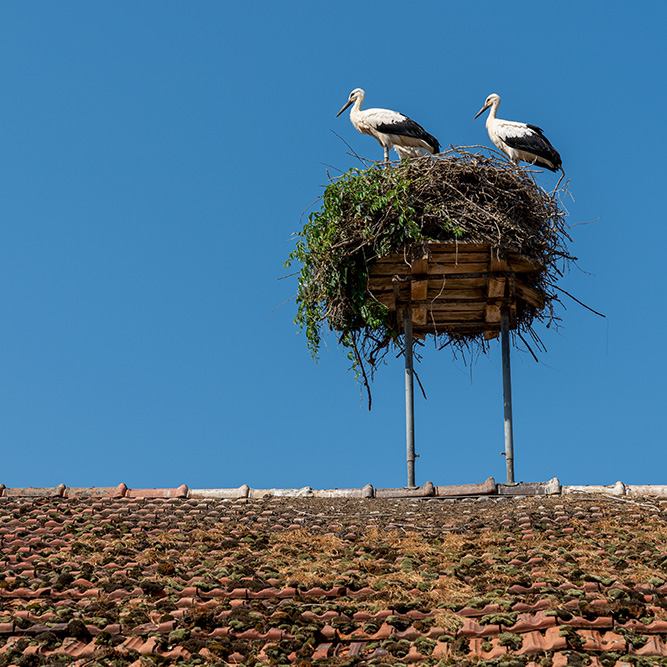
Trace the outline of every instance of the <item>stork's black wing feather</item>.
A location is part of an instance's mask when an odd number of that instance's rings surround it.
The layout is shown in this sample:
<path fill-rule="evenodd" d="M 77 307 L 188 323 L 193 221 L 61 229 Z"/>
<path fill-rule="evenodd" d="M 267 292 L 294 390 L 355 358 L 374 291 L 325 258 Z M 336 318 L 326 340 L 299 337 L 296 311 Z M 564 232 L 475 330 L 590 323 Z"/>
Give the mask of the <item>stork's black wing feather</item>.
<path fill-rule="evenodd" d="M 563 163 L 559 154 L 546 137 L 540 127 L 529 124 L 512 124 L 508 123 L 502 127 L 503 131 L 502 140 L 510 147 L 528 153 L 532 154 L 536 157 L 535 164 L 553 171 L 558 171 Z"/>
<path fill-rule="evenodd" d="M 417 123 L 407 116 L 403 116 L 402 120 L 390 123 L 383 123 L 377 126 L 377 130 L 384 133 L 411 137 L 419 139 L 423 141 L 429 145 L 434 153 L 440 153 L 440 145 L 437 139 L 428 133 Z"/>

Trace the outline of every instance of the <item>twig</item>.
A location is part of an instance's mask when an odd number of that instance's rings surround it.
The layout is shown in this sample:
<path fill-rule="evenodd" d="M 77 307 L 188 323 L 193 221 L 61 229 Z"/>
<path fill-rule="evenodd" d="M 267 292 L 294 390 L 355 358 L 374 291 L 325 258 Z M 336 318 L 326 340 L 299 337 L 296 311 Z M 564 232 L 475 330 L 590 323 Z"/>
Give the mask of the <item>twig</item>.
<path fill-rule="evenodd" d="M 568 229 L 578 226 L 585 225 L 587 225 L 600 221 L 600 217 L 599 217 L 592 220 L 588 221 L 579 222 L 568 225 Z"/>
<path fill-rule="evenodd" d="M 553 193 L 557 192 L 561 182 L 565 176 L 565 173 L 563 169 L 561 167 L 560 172 L 561 170 L 561 175 L 555 187 Z"/>
<path fill-rule="evenodd" d="M 294 295 L 274 308 L 269 315 L 270 317 L 277 310 L 281 307 L 294 300 L 297 298 L 297 295 Z"/>
<path fill-rule="evenodd" d="M 427 400 L 427 398 L 425 390 L 421 382 L 418 374 L 413 367 L 413 372 L 414 376 L 417 380 L 418 384 L 420 388 L 424 399 Z"/>
<path fill-rule="evenodd" d="M 345 173 L 341 169 L 332 165 L 322 162 L 318 162 L 317 164 L 324 166 L 326 170 L 331 169 L 333 169 L 342 174 Z M 330 180 L 332 180 L 330 176 Z M 327 173 L 328 175 L 328 170 Z"/>
<path fill-rule="evenodd" d="M 568 296 L 576 302 L 595 314 L 601 317 L 606 319 L 606 315 L 603 314 L 593 309 L 585 304 L 565 290 L 561 288 L 556 285 L 551 286 Z"/>
<path fill-rule="evenodd" d="M 364 159 L 359 156 L 345 139 L 344 139 L 337 133 L 333 130 L 330 130 L 333 134 L 341 140 L 348 148 L 351 154 L 355 157 L 365 166 L 368 161 Z"/>
<path fill-rule="evenodd" d="M 303 218 L 303 217 L 310 208 L 314 206 L 317 202 L 321 200 L 321 197 L 318 197 L 318 198 L 309 204 L 302 212 L 300 216 L 300 224 Z"/>
<path fill-rule="evenodd" d="M 364 379 L 364 383 L 363 384 L 367 391 L 368 401 L 368 409 L 370 412 L 372 405 L 372 397 L 370 388 L 370 384 L 365 370 L 363 360 L 359 352 L 357 345 L 356 336 L 353 339 L 353 348 L 361 371 Z"/>
<path fill-rule="evenodd" d="M 523 336 L 520 331 L 517 331 L 517 334 L 528 350 L 536 362 L 539 363 L 539 359 L 538 358 L 533 351 L 531 347 L 527 342 Z"/>

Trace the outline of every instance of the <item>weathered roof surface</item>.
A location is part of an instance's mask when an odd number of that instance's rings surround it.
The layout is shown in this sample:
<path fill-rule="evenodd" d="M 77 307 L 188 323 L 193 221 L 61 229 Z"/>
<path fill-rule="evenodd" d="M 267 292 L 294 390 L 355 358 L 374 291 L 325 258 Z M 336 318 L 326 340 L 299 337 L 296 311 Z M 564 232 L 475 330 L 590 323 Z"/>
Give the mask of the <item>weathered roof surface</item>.
<path fill-rule="evenodd" d="M 408 498 L 271 498 L 256 499 L 91 497 L 0 497 L 0 666 L 50 664 L 99 665 L 238 664 L 416 664 L 599 665 L 656 664 L 667 657 L 667 504 L 659 499 L 572 494 L 552 497 Z"/>

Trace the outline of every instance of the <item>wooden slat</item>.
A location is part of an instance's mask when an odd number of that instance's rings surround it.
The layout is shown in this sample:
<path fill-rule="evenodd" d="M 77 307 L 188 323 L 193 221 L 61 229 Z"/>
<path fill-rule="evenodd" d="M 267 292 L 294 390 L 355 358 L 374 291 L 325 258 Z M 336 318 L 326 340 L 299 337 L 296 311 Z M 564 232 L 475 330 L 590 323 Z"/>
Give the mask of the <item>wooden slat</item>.
<path fill-rule="evenodd" d="M 448 333 L 471 334 L 476 335 L 484 331 L 491 331 L 494 325 L 472 322 L 470 323 L 462 322 L 446 324 L 436 324 L 437 331 L 441 334 Z M 413 329 L 413 333 L 433 333 L 434 325 Z M 498 333 L 500 330 L 500 325 L 498 324 Z"/>
<path fill-rule="evenodd" d="M 491 277 L 488 282 L 487 289 L 487 296 L 490 298 L 499 298 L 505 295 L 506 282 L 506 278 L 499 278 Z"/>
<path fill-rule="evenodd" d="M 486 294 L 484 288 L 472 288 L 442 289 L 439 287 L 434 287 L 432 283 L 429 283 L 427 292 L 423 299 L 412 299 L 417 300 L 431 301 L 436 300 L 440 301 L 459 300 L 473 300 L 486 301 Z M 374 297 L 381 301 L 388 293 L 393 294 L 393 286 L 387 286 L 382 289 L 372 289 L 371 291 Z M 399 291 L 404 294 L 407 299 L 407 287 Z"/>
<path fill-rule="evenodd" d="M 426 307 L 429 311 L 438 312 L 473 312 L 478 311 L 482 314 L 486 307 L 486 303 L 474 300 L 463 300 L 441 301 L 423 300 L 421 301 L 413 301 L 411 302 L 414 307 Z"/>
<path fill-rule="evenodd" d="M 383 261 L 375 264 L 372 268 L 370 274 L 371 277 L 384 276 L 391 276 L 395 275 L 402 276 L 411 275 L 411 268 L 407 265 L 402 263 L 396 262 Z"/>
<path fill-rule="evenodd" d="M 474 277 L 464 276 L 438 276 L 440 277 L 429 276 L 429 283 L 430 287 L 436 286 L 445 290 L 467 289 L 476 288 L 484 288 L 486 285 L 488 274 L 480 274 Z"/>
<path fill-rule="evenodd" d="M 489 264 L 489 272 L 506 272 L 510 271 L 510 267 L 506 260 L 496 257 L 493 252 Z"/>
<path fill-rule="evenodd" d="M 501 311 L 499 306 L 492 304 L 487 304 L 485 308 L 485 321 L 489 323 L 499 323 L 501 319 Z"/>
<path fill-rule="evenodd" d="M 515 288 L 518 296 L 528 303 L 539 309 L 543 308 L 545 304 L 544 296 L 536 290 L 527 286 L 522 282 L 517 280 L 515 284 Z"/>
<path fill-rule="evenodd" d="M 508 271 L 520 273 L 541 271 L 545 268 L 516 253 L 511 252 L 504 256 L 497 257 L 495 250 L 491 249 L 490 271 Z"/>
<path fill-rule="evenodd" d="M 428 275 L 441 275 L 475 273 L 483 273 L 488 272 L 488 263 L 478 262 L 461 262 L 457 264 L 445 264 L 433 263 L 429 264 L 428 271 Z"/>
<path fill-rule="evenodd" d="M 435 253 L 427 260 L 416 260 L 411 264 L 406 262 L 399 256 L 393 256 L 380 259 L 375 262 L 371 269 L 371 273 L 376 266 L 388 265 L 397 265 L 402 267 L 403 272 L 410 273 L 426 273 L 426 265 L 436 263 L 450 265 L 473 263 L 489 265 L 489 255 L 481 253 L 467 253 L 463 255 L 456 256 L 453 254 L 441 254 Z"/>
<path fill-rule="evenodd" d="M 502 301 L 507 299 L 503 297 L 487 297 L 485 288 L 466 288 L 443 290 L 429 283 L 428 289 L 423 299 L 412 299 L 411 283 L 401 283 L 396 291 L 391 288 L 376 289 L 371 291 L 372 295 L 376 298 L 389 293 L 396 293 L 400 300 L 404 301 L 427 302 L 425 303 L 437 302 L 448 303 L 462 301 L 478 301 L 483 304 L 487 302 Z"/>
<path fill-rule="evenodd" d="M 517 272 L 538 272 L 544 270 L 544 266 L 540 264 L 535 263 L 528 259 L 514 252 L 510 252 L 506 257 L 512 271 Z"/>
<path fill-rule="evenodd" d="M 473 262 L 469 263 L 459 263 L 458 265 L 429 263 L 427 274 L 429 275 L 471 274 L 484 273 L 488 272 L 488 263 Z M 371 276 L 387 276 L 400 275 L 398 276 L 410 275 L 410 268 L 403 263 L 393 262 L 384 262 L 375 264 L 371 271 Z"/>
<path fill-rule="evenodd" d="M 463 305 L 446 305 L 438 304 L 434 306 L 420 306 L 413 304 L 413 307 L 425 307 L 430 316 L 437 320 L 449 317 L 453 319 L 475 317 L 475 318 L 484 319 L 486 311 L 486 305 L 473 304 Z"/>
<path fill-rule="evenodd" d="M 431 261 L 454 264 L 464 262 L 487 262 L 489 257 L 488 252 L 458 252 L 431 252 L 430 257 Z"/>
<path fill-rule="evenodd" d="M 470 304 L 477 304 L 480 309 L 483 309 L 486 299 L 482 289 L 468 290 L 451 290 L 441 295 L 438 290 L 430 288 L 425 298 L 421 299 L 409 299 L 413 304 L 429 307 L 436 307 L 466 302 Z M 372 297 L 392 310 L 396 310 L 396 296 L 392 290 L 379 291 L 375 290 Z M 399 299 L 402 301 L 408 301 L 409 293 L 405 290 L 399 291 Z"/>
<path fill-rule="evenodd" d="M 412 262 L 413 267 L 417 262 L 417 269 L 414 273 L 422 272 L 421 263 L 427 260 L 447 263 L 492 262 L 491 271 L 503 271 L 528 272 L 544 270 L 544 266 L 518 254 L 512 251 L 506 252 L 500 251 L 487 244 L 459 244 L 457 249 L 456 244 L 442 244 L 430 243 L 427 254 L 415 258 Z M 378 259 L 376 264 L 401 262 L 406 268 L 410 265 L 408 261 L 396 255 Z"/>
<path fill-rule="evenodd" d="M 479 277 L 471 278 L 462 278 L 455 276 L 447 276 L 433 277 L 429 276 L 429 291 L 436 288 L 438 293 L 442 289 L 443 293 L 463 289 L 483 289 L 486 285 L 487 277 L 480 275 Z M 393 276 L 370 276 L 368 283 L 369 289 L 373 291 L 378 290 L 380 291 L 393 289 Z"/>
<path fill-rule="evenodd" d="M 484 313 L 487 305 L 483 302 L 465 301 L 460 301 L 442 302 L 438 301 L 427 305 L 428 309 L 435 313 L 452 312 L 470 313 L 475 312 Z"/>
<path fill-rule="evenodd" d="M 391 311 L 396 310 L 396 300 L 393 291 L 391 292 L 378 292 L 374 293 L 373 297 L 382 304 L 386 306 Z"/>
<path fill-rule="evenodd" d="M 483 323 L 477 322 L 460 322 L 452 324 L 438 324 L 434 325 L 429 321 L 425 327 L 413 327 L 413 333 L 433 333 L 436 329 L 438 334 L 455 333 L 463 333 L 476 335 L 492 326 L 490 325 L 483 325 Z"/>
<path fill-rule="evenodd" d="M 411 281 L 411 296 L 412 300 L 423 300 L 427 298 L 428 290 L 428 280 L 424 280 L 420 281 Z"/>
<path fill-rule="evenodd" d="M 415 257 L 411 260 L 400 253 L 382 257 L 376 260 L 374 264 L 399 262 L 408 266 L 417 264 L 418 267 L 420 262 L 424 262 L 433 261 L 434 258 L 449 262 L 489 262 L 490 250 L 469 252 L 463 251 L 457 252 L 451 249 L 440 251 L 430 249 L 427 254 Z"/>
<path fill-rule="evenodd" d="M 452 289 L 454 288 L 443 289 L 433 286 L 433 281 L 430 281 L 426 299 L 431 300 L 437 299 L 438 300 L 479 300 L 484 301 L 485 297 L 483 288 L 464 288 Z"/>
<path fill-rule="evenodd" d="M 446 251 L 451 251 L 454 249 L 458 248 L 459 252 L 481 252 L 488 251 L 491 246 L 486 243 L 476 243 L 434 242 L 429 242 L 428 247 L 431 252 Z"/>
<path fill-rule="evenodd" d="M 412 308 L 412 321 L 414 325 L 418 326 L 422 326 L 426 324 L 427 318 L 427 309 L 424 307 Z"/>
<path fill-rule="evenodd" d="M 428 253 L 424 250 L 420 248 L 418 256 L 413 256 L 412 267 L 412 274 L 425 274 L 427 270 L 429 259 Z"/>
<path fill-rule="evenodd" d="M 401 254 L 395 254 L 379 258 L 376 260 L 373 266 L 384 264 L 401 264 L 407 268 L 411 267 L 411 262 Z"/>
<path fill-rule="evenodd" d="M 426 323 L 422 326 L 413 325 L 413 331 L 421 333 L 430 331 L 432 333 L 436 330 L 440 333 L 445 333 L 449 331 L 464 331 L 478 334 L 491 328 L 493 325 L 487 324 L 480 320 L 475 320 L 471 319 L 465 320 L 458 320 L 454 322 L 442 322 L 434 321 L 429 317 Z M 500 330 L 500 324 L 497 329 Z"/>

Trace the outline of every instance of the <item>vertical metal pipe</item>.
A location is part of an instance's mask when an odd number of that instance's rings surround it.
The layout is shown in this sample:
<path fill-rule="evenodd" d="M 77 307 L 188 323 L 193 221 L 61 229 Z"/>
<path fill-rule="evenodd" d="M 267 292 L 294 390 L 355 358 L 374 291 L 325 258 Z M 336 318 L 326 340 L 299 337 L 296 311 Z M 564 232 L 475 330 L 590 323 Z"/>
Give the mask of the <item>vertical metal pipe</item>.
<path fill-rule="evenodd" d="M 406 442 L 407 458 L 408 488 L 415 488 L 415 444 L 414 421 L 414 396 L 413 373 L 412 334 L 412 328 L 411 309 L 407 305 L 404 309 L 404 346 L 405 368 L 405 388 L 406 410 Z"/>
<path fill-rule="evenodd" d="M 513 430 L 512 404 L 511 385 L 510 349 L 509 338 L 509 313 L 507 308 L 503 308 L 501 312 L 501 338 L 503 382 L 504 419 L 505 453 L 507 472 L 507 484 L 514 484 L 514 463 Z"/>

